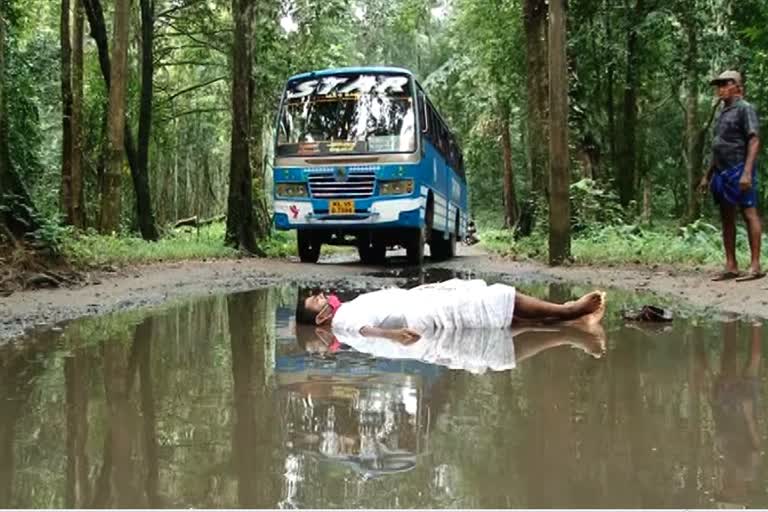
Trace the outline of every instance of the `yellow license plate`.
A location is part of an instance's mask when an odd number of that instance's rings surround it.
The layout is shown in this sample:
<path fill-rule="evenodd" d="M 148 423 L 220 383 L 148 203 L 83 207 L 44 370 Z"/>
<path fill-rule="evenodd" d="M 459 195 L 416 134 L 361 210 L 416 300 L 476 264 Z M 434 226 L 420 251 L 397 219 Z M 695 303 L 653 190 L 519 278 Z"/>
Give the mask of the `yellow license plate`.
<path fill-rule="evenodd" d="M 329 205 L 329 213 L 332 215 L 349 215 L 355 213 L 355 208 L 353 200 L 330 200 Z"/>

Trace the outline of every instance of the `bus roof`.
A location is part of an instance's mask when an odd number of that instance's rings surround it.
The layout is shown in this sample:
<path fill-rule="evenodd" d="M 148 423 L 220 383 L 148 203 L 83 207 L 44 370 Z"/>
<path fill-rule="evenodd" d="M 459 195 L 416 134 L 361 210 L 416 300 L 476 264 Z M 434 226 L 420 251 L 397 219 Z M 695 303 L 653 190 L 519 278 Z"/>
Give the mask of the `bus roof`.
<path fill-rule="evenodd" d="M 302 73 L 291 76 L 288 81 L 290 81 L 318 76 L 327 76 L 339 74 L 366 73 L 399 74 L 403 74 L 413 78 L 413 73 L 405 68 L 381 66 L 368 66 L 366 67 L 355 67 L 333 68 Z"/>

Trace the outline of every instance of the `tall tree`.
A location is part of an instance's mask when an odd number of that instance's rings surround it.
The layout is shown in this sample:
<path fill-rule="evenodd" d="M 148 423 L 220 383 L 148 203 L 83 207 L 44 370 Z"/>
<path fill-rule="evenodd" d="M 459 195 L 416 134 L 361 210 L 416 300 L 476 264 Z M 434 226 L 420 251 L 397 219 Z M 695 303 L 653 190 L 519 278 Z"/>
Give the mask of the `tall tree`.
<path fill-rule="evenodd" d="M 548 164 L 547 160 L 548 148 L 548 130 L 547 126 L 548 104 L 547 39 L 547 5 L 545 0 L 523 0 L 523 12 L 525 36 L 526 56 L 527 119 L 528 151 L 527 157 L 531 178 L 531 186 L 534 191 L 544 191 L 547 183 Z"/>
<path fill-rule="evenodd" d="M 137 204 L 141 201 L 142 207 L 137 209 L 138 222 L 143 238 L 147 240 L 155 240 L 159 238 L 151 205 L 149 181 L 149 152 L 152 121 L 153 93 L 154 61 L 154 22 L 155 4 L 154 0 L 140 0 L 142 37 L 141 44 L 142 52 L 141 67 L 141 91 L 138 136 L 138 149 L 136 170 L 132 173 L 136 192 Z"/>
<path fill-rule="evenodd" d="M 635 0 L 632 19 L 627 19 L 625 84 L 624 91 L 622 112 L 623 114 L 621 135 L 619 141 L 618 165 L 616 167 L 620 203 L 626 207 L 635 197 L 636 188 L 637 144 L 637 103 L 640 80 L 640 44 L 638 30 L 639 20 L 645 17 L 646 11 L 645 0 Z"/>
<path fill-rule="evenodd" d="M 549 162 L 550 204 L 549 261 L 553 265 L 563 263 L 570 255 L 570 207 L 569 188 L 570 184 L 568 134 L 568 88 L 566 42 L 566 19 L 565 0 L 549 0 L 549 49 L 548 60 L 549 64 L 550 152 Z"/>
<path fill-rule="evenodd" d="M 505 227 L 512 228 L 518 220 L 519 214 L 519 207 L 515 187 L 512 158 L 512 147 L 510 131 L 510 110 L 508 101 L 502 100 L 499 103 L 501 117 L 500 122 L 503 168 L 504 168 L 503 179 L 504 202 L 505 208 Z"/>
<path fill-rule="evenodd" d="M 68 225 L 74 224 L 73 213 L 72 172 L 72 162 L 74 146 L 73 142 L 72 125 L 73 96 L 72 87 L 72 62 L 71 5 L 70 0 L 61 0 L 60 27 L 61 69 L 60 73 L 62 100 L 62 159 L 60 201 L 60 208 Z"/>
<path fill-rule="evenodd" d="M 85 228 L 85 219 L 83 161 L 83 77 L 83 61 L 84 53 L 83 49 L 84 23 L 83 0 L 74 0 L 74 10 L 72 56 L 72 111 L 71 116 L 72 144 L 71 167 L 71 224 L 77 227 Z"/>
<path fill-rule="evenodd" d="M 142 230 L 142 235 L 145 239 L 152 240 L 157 239 L 148 178 L 140 176 L 137 153 L 130 128 L 127 123 L 124 123 L 124 134 L 125 152 L 131 172 L 136 198 L 137 218 L 140 219 L 139 225 Z M 111 89 L 111 63 L 109 52 L 108 36 L 103 11 L 100 0 L 83 0 L 91 31 L 91 35 L 97 46 L 100 68 L 108 90 Z M 152 226 L 151 230 L 143 230 L 148 226 Z"/>
<path fill-rule="evenodd" d="M 225 240 L 227 244 L 253 253 L 257 251 L 254 229 L 252 178 L 249 138 L 251 127 L 251 47 L 253 12 L 253 0 L 232 0 L 232 11 L 234 28 L 232 52 L 232 120 L 229 186 L 226 233 Z"/>
<path fill-rule="evenodd" d="M 121 206 L 121 196 L 120 185 L 125 153 L 124 145 L 125 115 L 125 98 L 127 82 L 127 69 L 128 41 L 130 22 L 130 0 L 115 0 L 115 7 L 113 29 L 113 42 L 111 62 L 108 117 L 108 135 L 109 139 L 108 162 L 103 184 L 101 207 L 100 228 L 101 232 L 110 232 L 119 230 Z"/>

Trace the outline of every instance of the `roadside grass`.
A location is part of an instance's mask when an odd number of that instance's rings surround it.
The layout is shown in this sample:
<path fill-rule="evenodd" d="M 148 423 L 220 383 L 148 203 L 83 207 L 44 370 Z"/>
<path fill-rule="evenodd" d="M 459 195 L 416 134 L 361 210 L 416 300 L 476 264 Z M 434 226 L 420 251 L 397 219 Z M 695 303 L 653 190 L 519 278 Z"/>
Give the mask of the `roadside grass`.
<path fill-rule="evenodd" d="M 221 223 L 215 223 L 198 229 L 178 229 L 168 233 L 156 242 L 148 242 L 138 237 L 121 235 L 102 235 L 91 232 L 84 234 L 72 234 L 65 237 L 62 242 L 62 256 L 75 266 L 88 267 L 100 267 L 110 265 L 120 265 L 196 259 L 207 259 L 237 257 L 237 251 L 223 244 L 225 225 Z"/>
<path fill-rule="evenodd" d="M 111 265 L 120 266 L 130 264 L 141 264 L 157 262 L 191 260 L 221 259 L 238 257 L 240 252 L 223 244 L 226 225 L 220 222 L 198 228 L 182 228 L 173 230 L 167 233 L 157 242 L 148 242 L 138 237 L 121 235 L 102 235 L 91 232 L 84 234 L 76 234 L 68 233 L 62 237 L 60 250 L 63 257 L 72 264 L 78 267 L 102 267 Z M 283 258 L 297 254 L 296 237 L 295 231 L 273 231 L 268 239 L 258 245 L 268 258 Z M 323 254 L 346 252 L 354 249 L 343 247 L 323 246 Z"/>
<path fill-rule="evenodd" d="M 662 264 L 676 266 L 721 266 L 724 259 L 719 227 L 700 221 L 678 229 L 670 226 L 647 228 L 636 225 L 626 225 L 606 226 L 576 234 L 572 240 L 572 253 L 575 263 L 590 265 L 647 265 Z M 547 236 L 538 232 L 515 241 L 510 230 L 488 229 L 479 233 L 481 246 L 491 252 L 512 258 L 545 261 L 547 257 Z M 737 256 L 743 267 L 749 260 L 749 251 L 746 230 L 740 225 L 737 229 Z M 763 235 L 763 247 L 768 241 L 768 237 Z"/>

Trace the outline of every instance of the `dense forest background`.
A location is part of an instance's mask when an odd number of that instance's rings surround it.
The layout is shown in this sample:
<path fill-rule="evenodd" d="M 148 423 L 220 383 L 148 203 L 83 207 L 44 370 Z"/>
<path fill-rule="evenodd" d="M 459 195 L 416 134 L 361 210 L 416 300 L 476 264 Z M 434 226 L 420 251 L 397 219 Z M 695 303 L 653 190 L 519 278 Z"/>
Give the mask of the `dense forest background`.
<path fill-rule="evenodd" d="M 574 0 L 567 3 L 566 72 L 550 75 L 561 28 L 551 24 L 550 10 L 565 6 L 562 0 L 230 0 L 1 0 L 0 17 L 0 226 L 8 241 L 33 233 L 37 238 L 56 237 L 61 226 L 156 239 L 180 219 L 197 216 L 206 220 L 227 213 L 226 241 L 255 253 L 268 234 L 273 123 L 283 82 L 293 73 L 333 66 L 392 64 L 413 70 L 463 145 L 470 186 L 472 212 L 481 227 L 497 228 L 518 238 L 547 232 L 552 160 L 564 158 L 571 199 L 570 228 L 574 237 L 588 236 L 598 226 L 685 226 L 713 215 L 712 206 L 694 191 L 708 160 L 715 101 L 709 79 L 724 69 L 739 69 L 745 77 L 747 98 L 763 113 L 768 112 L 768 4 L 760 0 Z M 567 134 L 558 130 L 564 123 L 550 116 L 559 91 L 567 93 Z M 567 143 L 567 156 L 551 152 L 551 135 Z"/>

